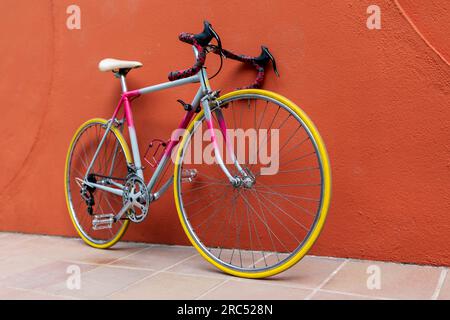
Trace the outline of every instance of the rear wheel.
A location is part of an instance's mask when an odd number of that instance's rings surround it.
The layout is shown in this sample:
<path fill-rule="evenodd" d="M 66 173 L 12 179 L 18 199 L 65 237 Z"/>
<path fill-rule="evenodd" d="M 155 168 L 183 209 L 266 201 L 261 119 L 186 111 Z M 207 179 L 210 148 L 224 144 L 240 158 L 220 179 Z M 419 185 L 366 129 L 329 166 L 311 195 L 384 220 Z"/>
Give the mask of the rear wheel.
<path fill-rule="evenodd" d="M 70 216 L 74 226 L 81 238 L 89 245 L 96 248 L 109 248 L 119 241 L 124 234 L 129 224 L 129 219 L 112 221 L 113 216 L 119 212 L 123 205 L 123 198 L 114 194 L 98 189 L 90 188 L 83 184 L 84 178 L 96 151 L 106 131 L 109 121 L 102 119 L 91 119 L 78 128 L 72 140 L 67 154 L 65 172 L 65 188 L 66 200 Z M 127 145 L 121 133 L 116 127 L 112 126 L 88 175 L 88 181 L 108 185 L 115 183 L 124 184 L 127 176 L 128 166 L 132 158 Z"/>
<path fill-rule="evenodd" d="M 237 158 L 241 169 L 247 173 L 247 180 L 243 179 L 239 186 L 232 185 L 218 164 L 198 157 L 204 157 L 210 155 L 209 135 L 197 138 L 196 133 L 207 132 L 207 125 L 202 111 L 191 124 L 184 136 L 177 154 L 174 177 L 174 194 L 179 217 L 185 231 L 193 245 L 205 259 L 223 271 L 236 276 L 251 278 L 260 278 L 275 275 L 294 265 L 306 254 L 316 240 L 325 221 L 329 205 L 331 189 L 331 177 L 328 157 L 322 140 L 316 128 L 303 111 L 290 101 L 279 95 L 265 90 L 239 90 L 221 97 L 221 112 L 212 110 L 214 126 L 217 130 L 223 123 L 239 140 L 238 131 L 246 133 L 245 138 L 249 144 L 244 147 L 244 157 L 239 157 L 238 142 L 229 150 L 222 144 L 222 156 L 229 171 L 235 177 L 243 177 L 242 171 L 233 164 L 233 156 Z M 271 168 L 261 152 L 263 148 L 270 149 L 272 164 L 278 159 L 278 166 Z M 256 134 L 257 143 L 255 148 L 250 147 L 252 131 Z M 222 132 L 215 130 L 217 138 Z M 196 149 L 202 148 L 200 155 Z"/>

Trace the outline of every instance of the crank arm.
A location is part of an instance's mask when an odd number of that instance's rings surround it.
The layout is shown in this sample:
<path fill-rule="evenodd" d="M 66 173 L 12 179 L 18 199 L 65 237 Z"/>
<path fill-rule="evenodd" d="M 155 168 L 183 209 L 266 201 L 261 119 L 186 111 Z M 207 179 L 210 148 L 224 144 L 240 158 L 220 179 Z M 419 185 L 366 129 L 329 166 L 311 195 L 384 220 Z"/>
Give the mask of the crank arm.
<path fill-rule="evenodd" d="M 122 208 L 120 212 L 115 215 L 114 220 L 115 221 L 119 221 L 122 217 L 130 208 L 131 206 L 132 208 L 132 204 L 131 202 L 127 202 Z"/>
<path fill-rule="evenodd" d="M 118 212 L 114 218 L 114 221 L 116 221 L 120 220 L 125 213 L 133 206 L 135 205 L 139 205 L 136 200 L 136 199 L 140 197 L 142 193 L 140 191 L 139 193 L 135 195 L 132 197 L 132 201 L 127 201 L 127 202 L 123 207 L 119 213 Z"/>
<path fill-rule="evenodd" d="M 152 195 L 151 196 L 151 201 L 154 201 L 160 198 L 162 194 L 164 194 L 173 182 L 173 175 L 172 177 L 168 179 L 166 183 L 156 192 Z"/>

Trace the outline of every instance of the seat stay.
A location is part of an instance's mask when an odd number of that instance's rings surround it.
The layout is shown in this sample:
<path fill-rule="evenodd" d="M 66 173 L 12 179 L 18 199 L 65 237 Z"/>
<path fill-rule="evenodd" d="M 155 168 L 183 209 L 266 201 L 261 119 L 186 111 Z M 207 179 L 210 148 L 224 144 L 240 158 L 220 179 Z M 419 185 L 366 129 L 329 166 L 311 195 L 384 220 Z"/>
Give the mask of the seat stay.
<path fill-rule="evenodd" d="M 110 130 L 111 130 L 112 122 L 113 121 L 109 121 L 109 122 L 106 129 L 104 134 L 98 146 L 90 163 L 86 171 L 85 175 L 84 180 L 87 181 L 88 176 L 92 168 L 105 141 Z"/>

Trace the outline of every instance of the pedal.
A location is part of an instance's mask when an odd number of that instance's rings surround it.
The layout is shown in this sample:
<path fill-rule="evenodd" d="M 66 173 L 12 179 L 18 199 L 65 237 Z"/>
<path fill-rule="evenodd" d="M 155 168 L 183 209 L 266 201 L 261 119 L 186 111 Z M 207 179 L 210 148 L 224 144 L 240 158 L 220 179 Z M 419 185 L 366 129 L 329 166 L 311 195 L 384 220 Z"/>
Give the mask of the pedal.
<path fill-rule="evenodd" d="M 187 182 L 191 183 L 196 178 L 198 173 L 197 169 L 183 169 L 181 174 L 182 182 Z"/>
<path fill-rule="evenodd" d="M 94 215 L 94 219 L 92 222 L 93 228 L 94 230 L 111 229 L 114 222 L 114 215 L 112 214 L 97 214 L 99 215 Z"/>

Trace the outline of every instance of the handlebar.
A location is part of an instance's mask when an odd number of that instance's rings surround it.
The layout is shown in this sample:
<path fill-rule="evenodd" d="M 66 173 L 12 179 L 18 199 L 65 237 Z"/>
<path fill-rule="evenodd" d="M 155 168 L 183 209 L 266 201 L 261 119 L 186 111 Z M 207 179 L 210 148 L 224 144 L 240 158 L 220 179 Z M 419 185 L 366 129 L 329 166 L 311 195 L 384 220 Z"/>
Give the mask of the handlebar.
<path fill-rule="evenodd" d="M 255 81 L 250 85 L 244 88 L 261 88 L 264 81 L 265 73 L 265 67 L 270 60 L 277 76 L 279 76 L 275 59 L 267 47 L 263 46 L 261 47 L 262 51 L 259 57 L 253 57 L 245 55 L 239 55 L 222 48 L 222 44 L 219 36 L 214 30 L 209 22 L 205 21 L 203 32 L 198 34 L 186 33 L 184 32 L 179 35 L 179 40 L 192 45 L 195 46 L 198 51 L 197 60 L 193 67 L 183 70 L 170 72 L 168 77 L 170 81 L 173 81 L 195 75 L 203 68 L 206 60 L 206 56 L 208 52 L 212 52 L 230 59 L 251 65 L 257 70 L 257 76 Z M 217 39 L 217 45 L 210 45 L 210 43 L 213 39 Z"/>

